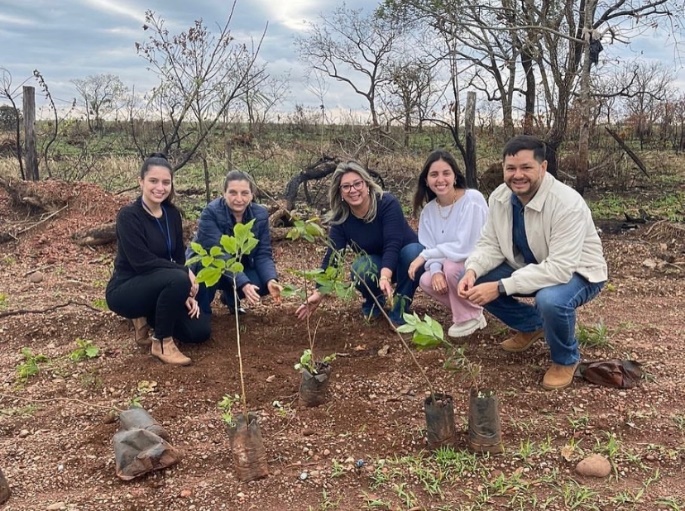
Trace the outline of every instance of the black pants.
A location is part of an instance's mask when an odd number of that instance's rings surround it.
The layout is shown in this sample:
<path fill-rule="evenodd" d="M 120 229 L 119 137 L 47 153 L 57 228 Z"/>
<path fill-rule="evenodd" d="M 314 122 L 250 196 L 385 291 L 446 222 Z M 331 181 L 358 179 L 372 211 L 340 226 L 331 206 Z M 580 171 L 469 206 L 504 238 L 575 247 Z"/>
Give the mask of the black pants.
<path fill-rule="evenodd" d="M 199 343 L 207 340 L 211 332 L 210 316 L 200 312 L 199 318 L 190 319 L 185 303 L 190 291 L 191 284 L 187 273 L 180 269 L 161 268 L 157 270 L 122 281 L 110 281 L 106 291 L 106 299 L 109 309 L 126 318 L 146 317 L 149 325 L 154 328 L 155 338 L 161 339 L 171 336 L 184 343 Z"/>

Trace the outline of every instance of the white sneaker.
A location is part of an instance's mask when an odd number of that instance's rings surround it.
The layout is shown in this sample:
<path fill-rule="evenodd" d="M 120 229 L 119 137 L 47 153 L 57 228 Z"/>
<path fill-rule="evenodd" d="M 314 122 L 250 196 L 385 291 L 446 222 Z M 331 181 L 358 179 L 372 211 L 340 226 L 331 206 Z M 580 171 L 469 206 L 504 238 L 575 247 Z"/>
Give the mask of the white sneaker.
<path fill-rule="evenodd" d="M 483 314 L 478 317 L 459 324 L 453 324 L 448 331 L 448 336 L 454 338 L 465 337 L 470 335 L 478 330 L 486 327 L 487 322 Z"/>

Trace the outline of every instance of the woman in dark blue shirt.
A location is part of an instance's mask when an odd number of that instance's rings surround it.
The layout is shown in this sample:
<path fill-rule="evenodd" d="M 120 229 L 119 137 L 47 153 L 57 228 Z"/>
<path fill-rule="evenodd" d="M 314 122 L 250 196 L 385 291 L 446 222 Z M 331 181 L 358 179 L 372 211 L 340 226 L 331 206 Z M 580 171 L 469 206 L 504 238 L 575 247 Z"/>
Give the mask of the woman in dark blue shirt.
<path fill-rule="evenodd" d="M 353 262 L 353 279 L 363 298 L 362 311 L 366 318 L 377 317 L 380 313 L 373 299 L 374 295 L 382 306 L 387 301 L 394 303 L 388 315 L 396 326 L 404 323 L 403 314 L 408 311 L 420 278 L 418 271 L 412 280 L 408 275 L 408 266 L 423 250 L 415 233 L 407 222 L 398 200 L 392 195 L 383 191 L 359 163 L 352 161 L 339 164 L 332 177 L 329 193 L 330 211 L 325 219 L 330 225 L 329 236 L 335 251 L 341 251 L 349 247 L 359 254 Z M 316 290 L 297 311 L 297 316 L 302 319 L 310 315 L 321 302 L 323 296 Z M 330 247 L 324 256 L 322 267 L 326 268 L 333 253 Z M 358 281 L 354 274 L 361 275 L 364 283 Z"/>
<path fill-rule="evenodd" d="M 259 242 L 251 253 L 243 258 L 244 271 L 231 276 L 223 275 L 215 286 L 208 288 L 201 283 L 197 297 L 201 311 L 211 315 L 211 304 L 218 289 L 222 292 L 221 299 L 233 313 L 236 307 L 241 314 L 246 311 L 239 304 L 235 305 L 233 292 L 234 280 L 239 300 L 244 298 L 252 305 L 257 304 L 262 296 L 268 295 L 279 301 L 282 288 L 277 281 L 277 274 L 272 251 L 269 226 L 269 214 L 265 207 L 252 201 L 257 190 L 254 181 L 247 173 L 239 170 L 233 170 L 228 172 L 224 181 L 224 192 L 222 196 L 209 203 L 202 212 L 198 225 L 198 230 L 194 240 L 208 251 L 214 246 L 219 245 L 222 235 L 233 236 L 234 226 L 238 223 L 247 224 L 254 219 L 252 231 Z M 194 268 L 198 273 L 203 267 L 198 262 Z M 188 249 L 188 259 L 194 255 L 193 249 Z"/>

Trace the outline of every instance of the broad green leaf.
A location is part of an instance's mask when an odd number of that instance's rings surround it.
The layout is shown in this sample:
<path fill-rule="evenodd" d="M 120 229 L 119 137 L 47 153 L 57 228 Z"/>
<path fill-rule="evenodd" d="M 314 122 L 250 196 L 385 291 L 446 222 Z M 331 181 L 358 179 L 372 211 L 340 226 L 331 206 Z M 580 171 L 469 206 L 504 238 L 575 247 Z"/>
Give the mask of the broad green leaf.
<path fill-rule="evenodd" d="M 201 283 L 205 283 L 207 287 L 211 287 L 215 285 L 220 279 L 222 275 L 222 271 L 220 269 L 213 267 L 205 267 L 198 273 L 197 277 L 197 281 Z"/>
<path fill-rule="evenodd" d="M 237 242 L 236 238 L 226 235 L 222 235 L 221 240 L 220 238 L 220 243 L 226 253 L 234 255 L 237 253 Z M 240 223 L 236 225 L 241 225 Z"/>
<path fill-rule="evenodd" d="M 225 269 L 230 272 L 235 273 L 243 272 L 244 270 L 244 266 L 241 262 L 237 261 L 235 261 L 232 263 L 227 265 Z"/>
<path fill-rule="evenodd" d="M 194 241 L 190 243 L 191 248 L 195 254 L 202 256 L 206 255 L 207 251 L 203 248 L 201 244 L 198 243 Z"/>
<path fill-rule="evenodd" d="M 210 255 L 214 257 L 218 257 L 224 254 L 222 250 L 221 247 L 217 246 L 213 246 L 210 250 Z"/>
<path fill-rule="evenodd" d="M 424 335 L 416 331 L 412 339 L 418 350 L 422 350 L 431 349 L 436 347 L 440 345 L 441 343 L 439 339 L 435 339 L 432 335 Z"/>
<path fill-rule="evenodd" d="M 205 268 L 211 266 L 214 259 L 215 258 L 210 255 L 209 255 L 202 257 L 201 263 L 204 269 Z"/>

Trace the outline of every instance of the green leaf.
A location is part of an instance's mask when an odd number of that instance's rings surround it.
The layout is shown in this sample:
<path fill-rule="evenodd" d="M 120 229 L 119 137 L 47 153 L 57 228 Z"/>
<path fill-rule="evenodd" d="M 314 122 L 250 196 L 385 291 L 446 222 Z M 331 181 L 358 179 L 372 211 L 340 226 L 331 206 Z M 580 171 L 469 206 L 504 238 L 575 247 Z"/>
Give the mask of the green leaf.
<path fill-rule="evenodd" d="M 238 247 L 236 238 L 226 235 L 222 235 L 221 240 L 220 238 L 220 243 L 224 250 L 227 254 L 236 255 L 238 250 L 237 245 Z M 237 224 L 237 226 L 242 224 Z"/>
<path fill-rule="evenodd" d="M 431 335 L 425 335 L 418 332 L 415 332 L 412 340 L 416 346 L 418 350 L 423 350 L 435 348 L 441 344 L 441 340 L 437 339 Z"/>
<path fill-rule="evenodd" d="M 415 330 L 413 326 L 409 324 L 403 324 L 405 325 L 398 326 L 396 329 L 397 332 L 402 333 L 411 333 Z"/>
<path fill-rule="evenodd" d="M 222 270 L 214 267 L 206 267 L 199 272 L 197 276 L 197 281 L 201 283 L 205 283 L 207 287 L 211 287 L 215 285 L 220 279 L 222 275 Z"/>
<path fill-rule="evenodd" d="M 237 261 L 235 261 L 232 263 L 227 265 L 225 269 L 226 270 L 230 272 L 235 273 L 243 272 L 244 270 L 244 266 L 241 262 Z"/>
<path fill-rule="evenodd" d="M 190 243 L 191 248 L 195 254 L 202 256 L 206 255 L 207 251 L 203 248 L 201 244 L 198 243 L 194 241 Z"/>
<path fill-rule="evenodd" d="M 209 255 L 202 257 L 201 262 L 201 263 L 204 269 L 205 268 L 211 266 L 212 262 L 214 261 L 214 257 Z"/>
<path fill-rule="evenodd" d="M 224 254 L 222 250 L 221 247 L 217 246 L 213 246 L 210 250 L 210 255 L 214 257 L 218 257 Z"/>
<path fill-rule="evenodd" d="M 85 353 L 88 358 L 94 358 L 98 355 L 99 351 L 100 351 L 98 347 L 93 345 L 89 346 L 85 348 Z"/>
<path fill-rule="evenodd" d="M 317 223 L 313 221 L 309 221 L 305 226 L 305 233 L 310 236 L 315 238 L 318 237 L 324 237 L 325 233 L 324 229 Z"/>
<path fill-rule="evenodd" d="M 200 255 L 195 255 L 188 259 L 187 259 L 185 264 L 186 266 L 190 266 L 194 264 L 199 261 L 201 261 L 203 257 Z"/>

